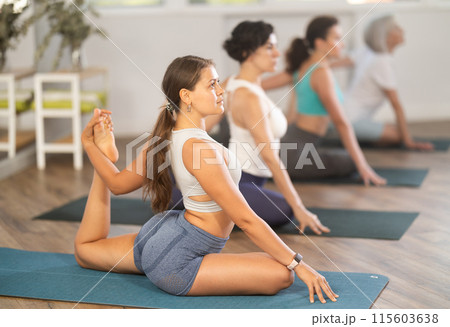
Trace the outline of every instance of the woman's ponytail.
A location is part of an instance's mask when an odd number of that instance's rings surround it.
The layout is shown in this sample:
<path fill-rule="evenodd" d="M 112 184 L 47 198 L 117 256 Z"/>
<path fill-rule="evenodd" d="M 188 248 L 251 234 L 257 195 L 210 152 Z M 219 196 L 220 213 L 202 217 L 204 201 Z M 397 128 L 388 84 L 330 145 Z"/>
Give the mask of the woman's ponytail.
<path fill-rule="evenodd" d="M 168 161 L 169 142 L 171 137 L 172 130 L 175 125 L 175 121 L 172 110 L 164 108 L 158 117 L 154 128 L 149 140 L 149 145 L 145 152 L 147 163 L 147 175 L 148 181 L 144 188 L 144 199 L 148 196 L 151 200 L 151 204 L 152 208 L 155 212 L 159 212 L 167 210 L 172 196 L 172 182 L 169 170 L 164 166 Z"/>
<path fill-rule="evenodd" d="M 290 47 L 286 53 L 286 65 L 287 63 L 286 71 L 291 74 L 298 70 L 304 61 L 308 59 L 310 55 L 308 47 L 304 39 L 299 38 L 295 38 L 291 43 Z"/>

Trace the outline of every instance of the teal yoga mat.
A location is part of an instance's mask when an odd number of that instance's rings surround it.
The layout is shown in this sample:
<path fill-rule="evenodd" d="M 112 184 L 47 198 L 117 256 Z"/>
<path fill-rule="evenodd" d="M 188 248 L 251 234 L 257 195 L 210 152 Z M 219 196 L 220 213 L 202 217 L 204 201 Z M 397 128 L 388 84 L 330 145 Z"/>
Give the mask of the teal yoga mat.
<path fill-rule="evenodd" d="M 331 229 L 330 233 L 323 234 L 324 236 L 331 237 L 370 238 L 376 239 L 399 240 L 417 217 L 420 213 L 414 212 L 371 211 L 339 209 L 307 208 L 317 215 L 323 224 Z M 297 234 L 299 233 L 297 220 L 278 227 L 274 227 L 274 231 L 280 234 Z M 316 235 L 311 231 L 306 229 L 305 234 Z"/>
<path fill-rule="evenodd" d="M 386 146 L 377 146 L 372 143 L 364 142 L 360 142 L 360 146 L 364 149 L 379 150 L 391 150 L 412 151 L 426 153 L 431 153 L 433 152 L 413 150 L 407 148 L 402 144 Z M 417 138 L 418 141 L 429 142 L 434 145 L 434 151 L 442 152 L 446 152 L 450 147 L 450 139 L 425 139 Z M 329 147 L 336 146 L 342 146 L 341 140 L 323 140 L 321 145 Z"/>
<path fill-rule="evenodd" d="M 388 278 L 382 275 L 362 273 L 321 272 L 326 278 L 332 288 L 340 296 L 336 304 L 329 301 L 324 305 L 317 301 L 313 304 L 309 303 L 307 288 L 298 278 L 290 288 L 284 290 L 273 296 L 219 296 L 179 297 L 168 294 L 160 290 L 155 286 L 143 275 L 120 274 L 103 272 L 81 268 L 77 264 L 73 255 L 69 254 L 23 251 L 7 248 L 0 248 L 0 295 L 62 301 L 149 308 L 169 308 L 198 309 L 216 308 L 223 309 L 363 309 L 370 308 L 388 282 Z"/>
<path fill-rule="evenodd" d="M 374 168 L 377 174 L 378 174 L 382 177 L 387 179 L 387 186 L 419 187 L 420 187 L 428 173 L 428 169 L 418 169 L 396 168 Z M 363 184 L 359 174 L 357 173 L 346 177 L 329 178 L 310 180 L 300 180 L 297 182 L 304 183 L 334 184 Z"/>
<path fill-rule="evenodd" d="M 150 207 L 149 201 L 145 202 L 139 199 L 134 199 L 118 197 L 111 197 L 111 222 L 114 224 L 124 224 L 143 225 L 154 215 Z M 83 214 L 87 199 L 87 197 L 83 197 L 79 199 L 40 215 L 32 219 L 45 220 L 68 221 L 80 222 Z"/>
<path fill-rule="evenodd" d="M 308 208 L 313 212 L 317 214 L 324 225 L 328 226 L 332 231 L 323 236 L 338 237 L 369 238 L 396 240 L 400 239 L 412 223 L 419 213 L 415 212 L 369 211 L 337 209 Z M 143 225 L 153 214 L 149 207 L 149 203 L 138 199 L 131 199 L 127 198 L 113 197 L 111 201 L 112 210 L 111 213 L 111 219 L 112 223 L 121 224 L 128 224 Z M 83 213 L 87 198 L 83 197 L 39 216 L 33 219 L 73 221 L 80 221 Z M 298 229 L 291 223 L 289 222 L 282 226 L 273 229 L 279 233 L 298 234 Z M 306 229 L 306 233 L 312 233 Z"/>

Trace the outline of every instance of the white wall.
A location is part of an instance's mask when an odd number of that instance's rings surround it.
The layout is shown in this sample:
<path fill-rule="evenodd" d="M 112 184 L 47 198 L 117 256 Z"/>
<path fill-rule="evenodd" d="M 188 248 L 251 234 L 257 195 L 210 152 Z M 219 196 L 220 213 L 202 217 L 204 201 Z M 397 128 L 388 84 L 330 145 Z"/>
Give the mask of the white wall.
<path fill-rule="evenodd" d="M 190 54 L 211 58 L 220 58 L 221 54 L 220 46 L 221 34 L 217 38 L 214 34 L 223 30 L 220 16 L 181 17 L 174 15 L 150 16 L 137 14 L 132 16 L 115 16 L 103 17 L 98 23 L 107 30 L 109 36 L 115 44 L 105 39 L 93 38 L 86 43 L 86 50 L 90 65 L 106 65 L 110 70 L 110 85 L 109 106 L 113 113 L 117 134 L 135 135 L 150 130 L 158 113 L 157 108 L 163 104 L 165 98 L 160 90 L 162 78 L 167 66 L 175 57 Z M 220 62 L 216 60 L 219 67 Z"/>
<path fill-rule="evenodd" d="M 369 6 L 358 7 L 342 5 L 335 9 L 326 4 L 313 6 L 295 6 L 284 9 L 282 3 L 274 7 L 245 7 L 226 10 L 198 8 L 188 8 L 184 10 L 173 8 L 144 9 L 136 11 L 103 11 L 101 17 L 94 21 L 106 30 L 111 41 L 95 36 L 86 42 L 84 53 L 88 65 L 108 67 L 110 82 L 109 109 L 113 110 L 116 135 L 136 135 L 151 129 L 157 115 L 157 109 L 163 102 L 164 98 L 159 89 L 165 69 L 172 59 L 180 55 L 193 54 L 214 59 L 222 79 L 237 71 L 238 65 L 228 58 L 221 46 L 233 27 L 243 19 L 263 19 L 275 25 L 280 47 L 283 51 L 294 36 L 302 35 L 309 18 L 322 13 L 335 14 L 340 18 L 344 32 L 348 31 L 358 19 L 369 10 Z M 377 12 L 393 9 L 406 33 L 406 44 L 399 49 L 395 55 L 400 94 L 410 121 L 445 119 L 450 119 L 450 66 L 447 62 L 450 57 L 450 46 L 447 41 L 450 28 L 450 7 L 383 6 Z M 17 67 L 31 65 L 34 46 L 33 38 L 27 37 L 11 57 L 10 65 Z M 345 40 L 349 48 L 361 43 L 362 23 Z M 284 89 L 269 93 L 276 103 L 285 94 Z M 384 120 L 393 118 L 387 107 L 378 117 Z M 338 78 L 342 85 L 346 83 L 347 72 L 338 72 Z"/>
<path fill-rule="evenodd" d="M 7 59 L 5 69 L 6 70 L 17 68 L 31 67 L 33 66 L 35 42 L 34 35 L 34 26 L 30 26 L 27 34 L 19 39 L 16 49 L 11 49 L 7 51 Z M 17 121 L 18 129 L 34 129 L 34 122 L 33 115 L 29 113 L 21 114 L 21 118 Z M 18 86 L 23 89 L 33 89 L 33 82 L 32 77 L 19 81 Z M 8 126 L 7 118 L 0 119 L 0 127 L 4 128 Z M 33 13 L 28 9 L 22 16 L 26 18 Z M 5 84 L 0 87 L 4 88 Z"/>

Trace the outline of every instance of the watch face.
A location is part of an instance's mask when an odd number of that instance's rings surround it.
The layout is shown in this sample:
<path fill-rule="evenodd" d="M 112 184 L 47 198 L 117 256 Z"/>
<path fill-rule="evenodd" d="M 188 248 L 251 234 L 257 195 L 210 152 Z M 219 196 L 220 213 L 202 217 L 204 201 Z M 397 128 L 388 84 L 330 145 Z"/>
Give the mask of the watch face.
<path fill-rule="evenodd" d="M 298 264 L 302 259 L 302 256 L 301 255 L 297 253 L 295 257 L 294 258 L 295 262 L 296 260 Z"/>

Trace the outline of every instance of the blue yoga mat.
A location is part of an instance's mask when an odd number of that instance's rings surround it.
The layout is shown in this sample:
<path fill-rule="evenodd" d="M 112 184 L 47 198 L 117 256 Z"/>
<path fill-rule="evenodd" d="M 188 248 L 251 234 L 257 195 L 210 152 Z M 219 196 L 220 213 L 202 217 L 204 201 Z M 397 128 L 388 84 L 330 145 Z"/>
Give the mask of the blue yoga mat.
<path fill-rule="evenodd" d="M 80 268 L 75 260 L 73 255 L 69 254 L 26 251 L 0 247 L 0 295 L 62 301 L 149 308 L 171 308 L 200 309 L 204 308 L 237 309 L 302 309 L 366 309 L 371 307 L 373 303 L 388 283 L 388 278 L 383 275 L 360 273 L 320 272 L 325 276 L 335 292 L 340 296 L 336 303 L 329 301 L 324 305 L 317 301 L 313 304 L 309 303 L 309 298 L 306 286 L 297 278 L 293 285 L 273 296 L 218 296 L 180 297 L 168 294 L 160 290 L 155 286 L 143 275 L 108 273 Z"/>

